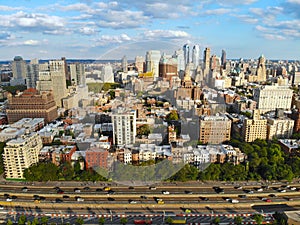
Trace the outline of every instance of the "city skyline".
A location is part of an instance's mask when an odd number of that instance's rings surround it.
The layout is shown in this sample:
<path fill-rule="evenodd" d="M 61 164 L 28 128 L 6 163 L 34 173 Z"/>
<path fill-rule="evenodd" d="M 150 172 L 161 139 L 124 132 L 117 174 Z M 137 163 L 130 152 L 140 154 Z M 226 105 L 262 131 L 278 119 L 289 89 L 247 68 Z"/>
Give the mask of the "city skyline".
<path fill-rule="evenodd" d="M 299 0 L 273 1 L 246 0 L 241 2 L 236 0 L 218 1 L 186 1 L 170 0 L 161 2 L 156 0 L 142 2 L 134 0 L 130 1 L 126 0 L 118 1 L 65 0 L 55 1 L 19 0 L 21 1 L 8 1 L 0 3 L 0 25 L 1 29 L 0 36 L 1 53 L 0 60 L 12 60 L 15 55 L 20 55 L 25 59 L 37 58 L 42 59 L 66 57 L 68 58 L 121 59 L 125 54 L 129 60 L 139 55 L 145 56 L 147 50 L 159 50 L 168 54 L 173 54 L 175 50 L 181 49 L 184 44 L 189 44 L 191 50 L 195 44 L 200 46 L 201 57 L 203 57 L 203 50 L 207 47 L 211 48 L 212 54 L 221 55 L 222 48 L 226 50 L 226 58 L 257 58 L 263 53 L 267 59 L 284 59 L 299 60 L 298 49 L 294 46 L 299 46 L 300 28 Z"/>

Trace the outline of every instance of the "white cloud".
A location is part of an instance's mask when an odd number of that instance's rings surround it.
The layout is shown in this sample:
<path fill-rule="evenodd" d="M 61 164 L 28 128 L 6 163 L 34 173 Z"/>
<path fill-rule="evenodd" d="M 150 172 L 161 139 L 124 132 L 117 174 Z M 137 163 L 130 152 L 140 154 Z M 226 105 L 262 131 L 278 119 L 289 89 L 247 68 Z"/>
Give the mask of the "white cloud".
<path fill-rule="evenodd" d="M 259 19 L 249 15 L 231 14 L 233 15 L 231 16 L 233 16 L 240 19 L 242 21 L 247 23 L 254 24 L 259 22 Z"/>
<path fill-rule="evenodd" d="M 27 40 L 23 42 L 24 45 L 28 45 L 35 46 L 40 44 L 40 42 L 39 41 L 30 39 L 31 40 Z"/>
<path fill-rule="evenodd" d="M 187 32 L 184 31 L 170 30 L 147 30 L 149 31 L 145 31 L 143 35 L 144 35 L 144 37 L 149 39 L 153 38 L 162 39 L 160 38 L 169 39 L 187 38 L 190 36 Z"/>
<path fill-rule="evenodd" d="M 17 27 L 26 29 L 31 28 L 37 30 L 54 29 L 58 27 L 62 27 L 66 24 L 64 19 L 60 17 L 56 16 L 52 16 L 45 14 L 40 14 L 28 13 L 21 11 L 14 14 L 8 15 L 0 15 L 0 26 L 7 27 Z"/>
<path fill-rule="evenodd" d="M 126 34 L 122 34 L 120 35 L 103 35 L 99 38 L 95 40 L 94 46 L 104 46 L 112 44 L 119 44 L 133 40 Z"/>
<path fill-rule="evenodd" d="M 254 3 L 258 1 L 259 0 L 225 0 L 227 1 L 220 0 L 215 1 L 220 5 L 228 5 L 226 6 L 231 5 L 249 5 Z"/>
<path fill-rule="evenodd" d="M 20 7 L 13 7 L 2 5 L 0 5 L 0 11 L 12 11 L 21 10 L 24 8 Z"/>
<path fill-rule="evenodd" d="M 227 8 L 219 8 L 217 9 L 207 10 L 203 13 L 206 15 L 220 15 L 229 13 L 235 10 Z"/>
<path fill-rule="evenodd" d="M 96 33 L 97 33 L 97 29 L 94 27 L 90 27 L 84 26 L 86 27 L 81 27 L 79 30 L 80 33 L 86 35 L 92 35 Z"/>
<path fill-rule="evenodd" d="M 28 39 L 30 40 L 20 41 L 19 41 L 7 43 L 7 46 L 35 46 L 40 45 L 40 41 L 36 40 Z"/>

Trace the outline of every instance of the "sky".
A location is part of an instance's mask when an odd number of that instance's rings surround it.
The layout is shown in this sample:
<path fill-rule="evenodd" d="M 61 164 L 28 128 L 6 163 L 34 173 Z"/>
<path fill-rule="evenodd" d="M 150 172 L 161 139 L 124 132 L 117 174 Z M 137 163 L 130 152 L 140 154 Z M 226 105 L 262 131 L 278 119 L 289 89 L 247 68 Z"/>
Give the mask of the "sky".
<path fill-rule="evenodd" d="M 145 56 L 147 50 L 159 50 L 163 53 L 172 54 L 186 43 L 191 46 L 198 44 L 202 52 L 207 47 L 211 48 L 211 53 L 220 56 L 223 48 L 226 52 L 228 58 L 256 59 L 262 54 L 268 59 L 283 59 L 300 60 L 300 0 L 199 0 L 195 1 L 187 0 L 124 0 L 110 1 L 102 0 L 98 1 L 86 0 L 26 0 L 8 1 L 0 0 L 0 60 L 12 60 L 17 54 L 25 59 L 52 59 L 64 57 L 71 59 L 121 59 L 125 54 L 128 59 L 134 59 L 136 55 Z"/>

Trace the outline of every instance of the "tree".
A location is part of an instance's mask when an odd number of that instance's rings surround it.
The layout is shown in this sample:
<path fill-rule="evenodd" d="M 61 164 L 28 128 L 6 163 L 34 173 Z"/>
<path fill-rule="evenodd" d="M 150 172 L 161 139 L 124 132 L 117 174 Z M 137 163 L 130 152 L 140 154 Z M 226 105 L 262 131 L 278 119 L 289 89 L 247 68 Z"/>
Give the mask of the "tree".
<path fill-rule="evenodd" d="M 167 113 L 166 120 L 168 121 L 177 120 L 175 121 L 179 120 L 179 116 L 176 110 L 172 110 L 168 115 Z"/>
<path fill-rule="evenodd" d="M 243 221 L 242 218 L 243 217 L 237 216 L 235 217 L 234 218 L 234 223 L 238 225 L 241 225 Z"/>
<path fill-rule="evenodd" d="M 46 225 L 48 222 L 48 217 L 44 216 L 41 218 L 41 223 L 42 225 Z"/>
<path fill-rule="evenodd" d="M 128 219 L 126 217 L 122 217 L 120 221 L 122 225 L 123 224 L 124 225 L 128 223 Z"/>
<path fill-rule="evenodd" d="M 20 225 L 25 225 L 27 220 L 27 217 L 25 215 L 21 215 L 19 218 L 18 223 Z"/>
<path fill-rule="evenodd" d="M 11 219 L 8 219 L 6 225 L 13 225 L 13 223 Z"/>
<path fill-rule="evenodd" d="M 31 225 L 36 225 L 40 224 L 40 223 L 37 217 L 35 217 L 31 223 Z M 46 222 L 45 224 L 47 224 Z M 43 223 L 43 225 L 44 225 L 44 224 Z"/>
<path fill-rule="evenodd" d="M 172 224 L 173 220 L 171 217 L 167 217 L 165 221 L 167 224 Z"/>
<path fill-rule="evenodd" d="M 104 217 L 100 217 L 98 221 L 99 223 L 99 225 L 103 225 L 105 222 L 105 218 Z"/>
<path fill-rule="evenodd" d="M 253 219 L 254 219 L 257 224 L 262 224 L 263 220 L 263 216 L 260 214 L 255 214 Z"/>
<path fill-rule="evenodd" d="M 77 218 L 75 223 L 78 225 L 80 225 L 84 224 L 84 221 L 82 217 L 79 217 Z"/>
<path fill-rule="evenodd" d="M 218 225 L 221 221 L 222 220 L 218 217 L 215 217 L 213 220 L 213 224 Z"/>
<path fill-rule="evenodd" d="M 140 136 L 144 135 L 148 136 L 149 135 L 151 131 L 150 132 L 150 128 L 148 124 L 144 124 L 144 125 L 138 127 L 136 133 L 137 131 L 137 135 Z"/>

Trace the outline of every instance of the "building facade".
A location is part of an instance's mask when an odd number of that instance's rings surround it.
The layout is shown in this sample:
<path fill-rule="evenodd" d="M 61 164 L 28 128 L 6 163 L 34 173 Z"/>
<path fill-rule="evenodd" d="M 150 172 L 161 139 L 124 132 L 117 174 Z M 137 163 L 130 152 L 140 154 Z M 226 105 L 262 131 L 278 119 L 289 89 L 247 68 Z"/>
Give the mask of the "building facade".
<path fill-rule="evenodd" d="M 23 175 L 24 169 L 28 168 L 32 165 L 38 162 L 39 158 L 39 153 L 42 148 L 42 141 L 40 137 L 37 133 L 32 133 L 26 137 L 25 135 L 19 138 L 10 140 L 6 143 L 6 147 L 4 147 L 3 157 L 3 161 L 4 165 L 6 179 L 24 179 Z"/>
<path fill-rule="evenodd" d="M 230 140 L 231 128 L 231 121 L 227 116 L 223 114 L 224 115 L 210 116 L 201 116 L 199 122 L 200 127 L 199 136 L 199 141 L 203 143 L 204 144 L 219 144 L 223 142 L 228 141 Z"/>
<path fill-rule="evenodd" d="M 53 94 L 50 92 L 46 92 L 40 93 L 35 89 L 31 88 L 14 96 L 9 93 L 7 97 L 8 99 L 7 114 L 8 122 L 11 123 L 15 122 L 23 118 L 44 118 L 46 124 L 54 120 L 58 117 L 57 108 L 55 103 Z"/>
<path fill-rule="evenodd" d="M 243 124 L 243 128 L 242 132 L 243 138 L 245 142 L 252 142 L 256 140 L 257 139 L 264 139 L 264 141 L 267 137 L 267 119 L 261 118 L 259 110 L 254 110 L 253 113 L 253 119 L 245 119 Z"/>
<path fill-rule="evenodd" d="M 265 85 L 267 86 L 262 86 L 258 88 L 253 89 L 253 100 L 257 102 L 257 109 L 259 109 L 261 113 L 267 112 L 269 111 L 273 111 L 276 109 L 291 109 L 293 90 L 286 86 L 269 86 Z"/>
<path fill-rule="evenodd" d="M 133 144 L 135 143 L 136 129 L 136 112 L 135 110 L 127 111 L 118 110 L 112 114 L 113 132 L 113 143 L 118 146 L 126 145 L 129 144 Z"/>
<path fill-rule="evenodd" d="M 267 127 L 267 135 L 268 140 L 272 140 L 274 138 L 290 138 L 292 135 L 293 134 L 294 122 L 292 119 L 286 118 L 268 118 L 267 121 L 268 122 Z"/>

